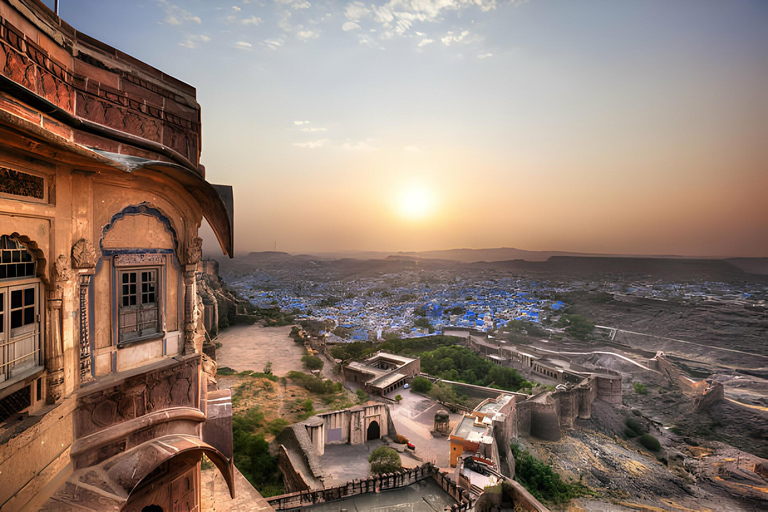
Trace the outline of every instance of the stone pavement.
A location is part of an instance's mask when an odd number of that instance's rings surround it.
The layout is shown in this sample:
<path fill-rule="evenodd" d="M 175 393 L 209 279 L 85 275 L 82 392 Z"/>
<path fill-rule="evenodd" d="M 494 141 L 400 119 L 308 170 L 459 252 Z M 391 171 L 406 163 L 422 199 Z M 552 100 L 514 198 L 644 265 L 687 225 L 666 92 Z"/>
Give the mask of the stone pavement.
<path fill-rule="evenodd" d="M 208 512 L 272 512 L 273 508 L 266 501 L 251 485 L 245 477 L 235 468 L 235 482 L 236 498 L 232 500 L 227 485 L 218 469 L 210 469 L 201 471 L 202 497 L 201 510 Z"/>
<path fill-rule="evenodd" d="M 438 434 L 432 435 L 435 412 L 445 408 L 430 398 L 414 392 L 409 389 L 400 388 L 385 396 L 393 400 L 396 395 L 400 394 L 403 398 L 400 404 L 390 404 L 390 410 L 393 421 L 398 432 L 408 438 L 416 447 L 415 454 L 424 462 L 431 462 L 440 468 L 448 468 L 450 452 L 449 437 Z M 461 420 L 462 415 L 451 413 L 449 415 L 451 429 Z"/>
<path fill-rule="evenodd" d="M 456 503 L 431 477 L 402 488 L 376 493 L 365 494 L 332 502 L 309 506 L 302 509 L 314 512 L 337 512 L 341 510 L 352 511 L 399 512 L 427 512 L 442 511 L 446 507 Z"/>

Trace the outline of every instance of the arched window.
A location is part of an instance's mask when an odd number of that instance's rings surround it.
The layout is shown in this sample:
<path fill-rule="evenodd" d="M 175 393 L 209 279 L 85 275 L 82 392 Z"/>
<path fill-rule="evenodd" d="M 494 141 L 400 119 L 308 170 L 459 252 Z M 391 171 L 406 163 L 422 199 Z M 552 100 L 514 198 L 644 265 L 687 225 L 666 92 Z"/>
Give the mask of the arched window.
<path fill-rule="evenodd" d="M 1 235 L 0 240 L 0 389 L 10 380 L 38 369 L 42 366 L 42 359 L 40 337 L 40 288 L 34 256 L 23 243 L 7 235 Z"/>

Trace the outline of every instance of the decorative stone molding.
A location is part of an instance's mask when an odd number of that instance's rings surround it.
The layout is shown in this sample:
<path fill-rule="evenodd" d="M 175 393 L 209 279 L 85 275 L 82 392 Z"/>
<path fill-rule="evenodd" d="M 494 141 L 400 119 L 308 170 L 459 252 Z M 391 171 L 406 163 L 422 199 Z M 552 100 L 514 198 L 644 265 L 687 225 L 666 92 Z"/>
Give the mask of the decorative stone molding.
<path fill-rule="evenodd" d="M 95 267 L 98 257 L 90 241 L 84 238 L 82 238 L 73 245 L 71 254 L 74 268 L 82 269 Z"/>
<path fill-rule="evenodd" d="M 68 258 L 64 255 L 59 255 L 55 262 L 54 267 L 55 282 L 60 283 L 69 281 L 72 279 L 72 275 L 70 262 L 70 258 Z"/>
<path fill-rule="evenodd" d="M 188 241 L 185 253 L 185 263 L 188 265 L 195 265 L 199 262 L 202 257 L 202 244 L 203 240 L 199 237 L 195 236 Z"/>

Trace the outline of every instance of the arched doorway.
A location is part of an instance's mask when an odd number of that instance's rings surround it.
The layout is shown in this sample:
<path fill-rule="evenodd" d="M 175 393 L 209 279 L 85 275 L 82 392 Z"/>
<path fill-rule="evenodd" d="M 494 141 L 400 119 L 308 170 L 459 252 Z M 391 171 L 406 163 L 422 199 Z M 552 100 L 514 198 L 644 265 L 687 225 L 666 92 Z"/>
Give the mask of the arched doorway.
<path fill-rule="evenodd" d="M 367 441 L 375 440 L 380 438 L 380 427 L 378 422 L 374 420 L 375 421 L 371 421 L 367 430 Z"/>

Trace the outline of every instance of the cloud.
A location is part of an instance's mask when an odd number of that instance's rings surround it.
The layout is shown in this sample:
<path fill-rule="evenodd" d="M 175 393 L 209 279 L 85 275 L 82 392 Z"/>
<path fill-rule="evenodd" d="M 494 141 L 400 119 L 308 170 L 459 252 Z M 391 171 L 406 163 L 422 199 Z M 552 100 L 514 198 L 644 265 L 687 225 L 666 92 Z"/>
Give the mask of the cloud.
<path fill-rule="evenodd" d="M 313 149 L 323 147 L 328 141 L 328 139 L 320 139 L 318 140 L 291 144 L 296 147 L 304 148 L 309 149 Z"/>
<path fill-rule="evenodd" d="M 417 46 L 420 47 L 421 47 L 425 46 L 434 42 L 434 40 L 426 38 L 420 41 Z"/>
<path fill-rule="evenodd" d="M 246 50 L 250 50 L 252 48 L 252 44 L 244 41 L 239 41 L 235 43 L 235 47 L 238 49 Z"/>
<path fill-rule="evenodd" d="M 259 45 L 267 48 L 271 50 L 275 50 L 280 47 L 283 43 L 282 39 L 267 39 L 263 41 L 258 43 Z"/>
<path fill-rule="evenodd" d="M 158 4 L 165 13 L 166 16 L 162 23 L 173 25 L 180 25 L 186 22 L 190 22 L 200 24 L 202 19 L 174 4 L 170 4 L 167 0 L 159 0 Z"/>
<path fill-rule="evenodd" d="M 390 0 L 380 5 L 372 4 L 368 5 L 362 1 L 356 0 L 345 5 L 344 14 L 348 21 L 356 23 L 361 26 L 361 20 L 370 20 L 374 23 L 379 24 L 385 30 L 383 34 L 396 34 L 404 36 L 419 23 L 435 23 L 441 21 L 448 12 L 460 12 L 467 9 L 478 9 L 482 12 L 487 12 L 497 9 L 497 0 Z M 419 37 L 423 37 L 424 33 L 417 30 L 413 30 Z M 521 0 L 507 0 L 516 4 Z"/>
<path fill-rule="evenodd" d="M 342 25 L 342 29 L 343 31 L 347 31 L 356 30 L 361 28 L 360 25 L 355 22 L 351 21 L 347 21 Z"/>
<path fill-rule="evenodd" d="M 232 6 L 232 10 L 235 12 L 240 12 L 241 10 L 241 8 L 237 6 Z"/>
<path fill-rule="evenodd" d="M 403 149 L 404 151 L 409 152 L 417 152 L 418 150 L 418 148 L 414 146 L 404 146 Z"/>
<path fill-rule="evenodd" d="M 297 38 L 305 41 L 310 39 L 314 39 L 318 37 L 317 33 L 311 30 L 301 30 L 296 33 Z"/>
<path fill-rule="evenodd" d="M 441 40 L 444 45 L 449 46 L 452 44 L 461 43 L 469 36 L 470 32 L 465 30 L 460 32 L 455 32 L 451 31 L 447 32 L 446 36 L 442 37 Z"/>
<path fill-rule="evenodd" d="M 347 141 L 339 146 L 342 150 L 359 151 L 373 151 L 379 149 L 369 144 L 373 139 L 368 139 L 364 141 L 360 141 L 354 142 L 347 138 Z"/>
<path fill-rule="evenodd" d="M 264 21 L 262 18 L 254 16 L 249 17 L 251 18 L 247 18 L 240 21 L 244 25 L 251 25 L 256 26 L 260 25 Z"/>
<path fill-rule="evenodd" d="M 489 53 L 480 54 L 476 57 L 479 59 L 483 59 L 490 58 L 494 55 L 493 54 L 489 52 Z"/>
<path fill-rule="evenodd" d="M 275 0 L 276 3 L 283 5 L 289 6 L 295 10 L 303 9 L 307 9 L 311 7 L 311 3 L 307 0 Z"/>
<path fill-rule="evenodd" d="M 179 47 L 180 46 L 190 49 L 194 49 L 198 47 L 202 43 L 206 43 L 210 41 L 210 37 L 203 35 L 188 35 L 185 40 L 179 43 Z"/>
<path fill-rule="evenodd" d="M 294 121 L 293 123 L 298 126 L 299 125 L 309 124 L 311 122 L 307 121 Z"/>

